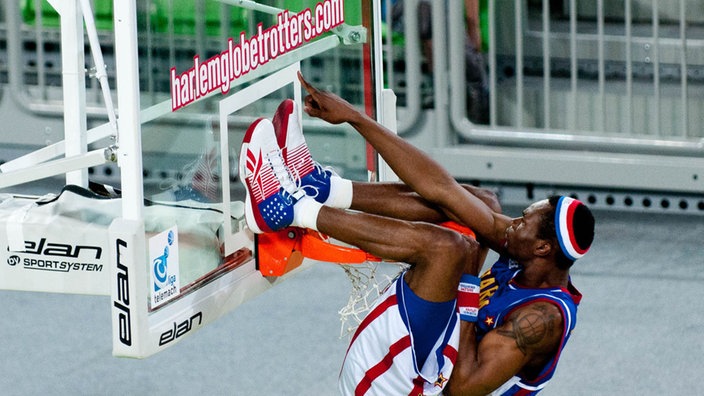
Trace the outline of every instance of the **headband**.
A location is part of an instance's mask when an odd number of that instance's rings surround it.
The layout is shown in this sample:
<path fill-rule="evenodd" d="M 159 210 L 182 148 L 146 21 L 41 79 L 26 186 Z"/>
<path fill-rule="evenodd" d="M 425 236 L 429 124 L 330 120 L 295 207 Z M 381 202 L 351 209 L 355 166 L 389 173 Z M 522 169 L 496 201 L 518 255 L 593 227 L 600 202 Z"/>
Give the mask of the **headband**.
<path fill-rule="evenodd" d="M 570 197 L 561 197 L 557 202 L 555 214 L 555 219 L 556 235 L 562 251 L 566 257 L 573 261 L 579 259 L 587 252 L 588 248 L 580 248 L 576 240 L 574 230 L 574 213 L 576 208 L 583 203 Z"/>

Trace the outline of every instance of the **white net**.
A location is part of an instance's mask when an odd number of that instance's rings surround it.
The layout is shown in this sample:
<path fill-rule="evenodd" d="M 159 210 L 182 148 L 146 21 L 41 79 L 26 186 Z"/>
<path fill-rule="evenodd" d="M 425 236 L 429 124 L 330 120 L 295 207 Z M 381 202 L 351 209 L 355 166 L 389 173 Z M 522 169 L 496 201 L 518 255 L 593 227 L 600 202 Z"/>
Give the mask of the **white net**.
<path fill-rule="evenodd" d="M 351 336 L 382 293 L 409 265 L 404 263 L 390 262 L 377 262 L 368 261 L 358 264 L 339 264 L 350 281 L 351 287 L 349 298 L 347 304 L 338 311 L 341 321 L 340 338 Z M 383 264 L 383 268 L 380 268 L 380 264 Z"/>

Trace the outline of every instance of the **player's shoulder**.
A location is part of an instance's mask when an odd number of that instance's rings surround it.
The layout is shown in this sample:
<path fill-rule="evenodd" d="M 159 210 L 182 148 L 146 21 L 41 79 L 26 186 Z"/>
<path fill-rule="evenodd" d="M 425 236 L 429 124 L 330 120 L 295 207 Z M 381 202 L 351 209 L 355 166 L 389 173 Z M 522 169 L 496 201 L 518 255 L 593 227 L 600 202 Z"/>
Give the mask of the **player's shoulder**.
<path fill-rule="evenodd" d="M 543 300 L 537 300 L 526 303 L 512 312 L 510 316 L 512 320 L 523 318 L 532 318 L 539 319 L 544 322 L 554 324 L 561 325 L 563 320 L 562 313 L 560 309 L 554 303 Z"/>
<path fill-rule="evenodd" d="M 508 318 L 513 333 L 519 346 L 525 353 L 529 350 L 548 350 L 553 348 L 558 345 L 562 337 L 563 324 L 564 320 L 561 310 L 554 304 L 546 301 L 533 301 L 522 306 L 511 313 Z"/>

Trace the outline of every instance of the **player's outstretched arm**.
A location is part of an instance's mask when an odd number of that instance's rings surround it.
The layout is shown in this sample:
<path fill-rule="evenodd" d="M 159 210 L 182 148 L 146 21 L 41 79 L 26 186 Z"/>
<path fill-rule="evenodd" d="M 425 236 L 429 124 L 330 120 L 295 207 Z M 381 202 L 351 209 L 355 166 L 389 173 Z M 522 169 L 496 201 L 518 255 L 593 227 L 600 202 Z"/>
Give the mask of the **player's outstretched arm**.
<path fill-rule="evenodd" d="M 351 204 L 351 209 L 398 219 L 412 221 L 421 221 L 433 223 L 440 223 L 451 219 L 437 206 L 424 199 L 404 183 L 396 182 L 353 182 L 354 195 Z M 495 192 L 489 189 L 463 184 L 462 187 L 480 199 L 495 212 L 501 213 L 502 209 L 498 198 Z"/>
<path fill-rule="evenodd" d="M 478 198 L 458 184 L 445 169 L 420 150 L 355 108 L 348 102 L 333 93 L 318 90 L 306 81 L 299 72 L 299 80 L 308 93 L 304 100 L 304 110 L 311 116 L 320 118 L 332 124 L 349 123 L 370 143 L 389 165 L 399 178 L 426 200 L 442 209 L 449 217 L 466 225 L 487 241 L 492 248 L 500 248 L 500 243 L 510 219 L 493 211 Z"/>

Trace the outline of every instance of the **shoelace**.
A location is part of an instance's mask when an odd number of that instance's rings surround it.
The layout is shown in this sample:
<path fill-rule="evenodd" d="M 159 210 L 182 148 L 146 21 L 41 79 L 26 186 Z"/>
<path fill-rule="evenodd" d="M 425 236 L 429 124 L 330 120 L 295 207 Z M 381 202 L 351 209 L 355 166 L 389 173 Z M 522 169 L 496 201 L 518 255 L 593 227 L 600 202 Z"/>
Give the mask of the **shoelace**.
<path fill-rule="evenodd" d="M 300 199 L 305 194 L 301 189 L 301 185 L 300 178 L 292 176 L 283 159 L 282 153 L 280 149 L 276 149 L 266 153 L 265 157 L 270 166 L 271 166 L 275 176 L 277 178 L 283 189 L 287 194 L 283 194 L 288 200 L 289 196 L 296 199 Z"/>
<path fill-rule="evenodd" d="M 318 197 L 320 193 L 320 187 L 310 184 L 302 186 L 302 181 L 298 169 L 294 167 L 289 169 L 291 177 L 292 177 L 296 184 L 296 189 L 302 189 L 307 196 L 314 198 Z M 324 166 L 319 163 L 320 162 L 314 161 L 313 162 L 314 167 L 317 174 L 324 174 L 329 172 L 329 176 L 335 176 L 339 177 L 336 171 L 330 166 Z"/>
<path fill-rule="evenodd" d="M 329 172 L 331 176 L 338 176 L 332 167 L 328 166 L 324 166 L 316 161 L 314 161 L 315 172 L 319 174 L 323 174 Z M 308 194 L 308 191 L 306 191 L 306 194 L 316 199 L 320 193 L 320 187 L 313 185 L 306 185 L 304 188 L 307 190 L 312 190 L 313 194 Z"/>
<path fill-rule="evenodd" d="M 314 161 L 314 164 L 315 168 L 320 172 L 318 173 L 330 172 L 331 176 L 335 176 L 339 177 L 339 176 L 332 166 L 324 166 L 319 163 L 320 162 Z"/>

